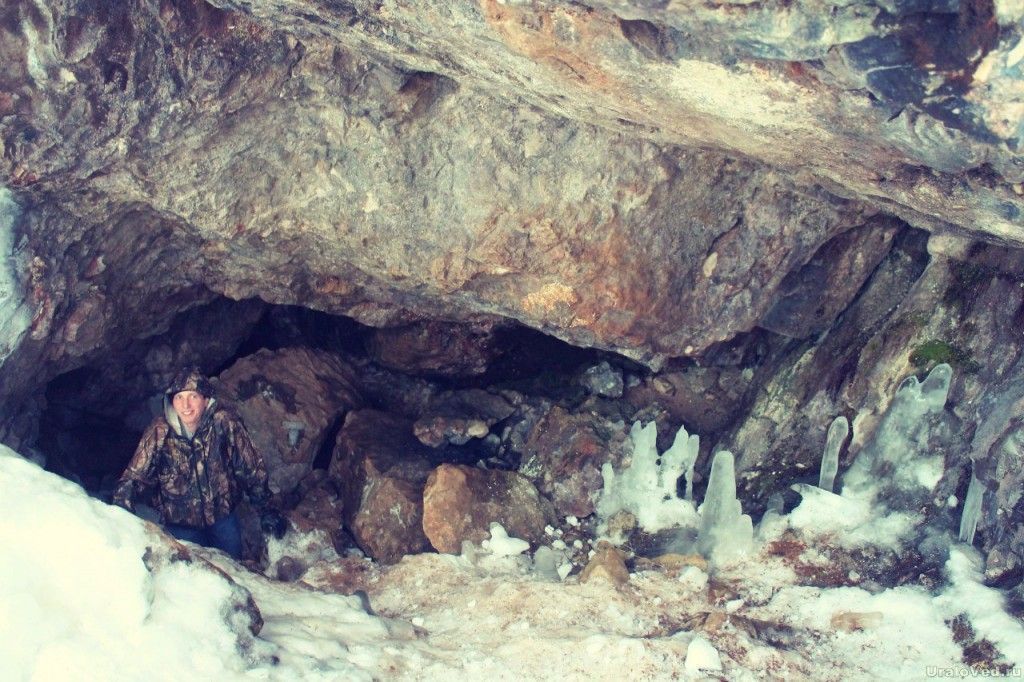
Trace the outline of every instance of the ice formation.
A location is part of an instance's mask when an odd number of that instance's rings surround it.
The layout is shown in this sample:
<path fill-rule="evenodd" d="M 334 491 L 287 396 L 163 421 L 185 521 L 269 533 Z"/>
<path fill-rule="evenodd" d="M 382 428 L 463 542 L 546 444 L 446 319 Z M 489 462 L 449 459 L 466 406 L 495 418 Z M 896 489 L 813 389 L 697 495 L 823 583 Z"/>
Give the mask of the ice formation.
<path fill-rule="evenodd" d="M 9 189 L 0 186 L 0 364 L 4 361 L 17 346 L 30 324 L 31 318 L 30 312 L 24 301 L 13 257 L 13 230 L 19 214 L 19 210 Z"/>
<path fill-rule="evenodd" d="M 959 540 L 968 544 L 973 544 L 974 537 L 981 511 L 984 491 L 973 470 L 964 503 L 959 531 Z"/>
<path fill-rule="evenodd" d="M 501 557 L 508 556 L 516 556 L 529 549 L 529 542 L 519 538 L 509 536 L 505 528 L 499 523 L 493 521 L 490 525 L 490 538 L 484 540 L 481 544 L 482 548 L 491 552 L 492 555 Z"/>
<path fill-rule="evenodd" d="M 874 498 L 881 482 L 892 489 L 910 493 L 929 492 L 938 482 L 944 471 L 944 459 L 941 453 L 930 453 L 928 442 L 931 426 L 930 415 L 941 413 L 944 407 L 952 376 L 952 368 L 947 364 L 940 364 L 934 368 L 922 383 L 912 376 L 903 381 L 872 440 L 862 450 L 844 478 L 843 493 Z"/>
<path fill-rule="evenodd" d="M 688 434 L 682 426 L 678 431 L 673 444 L 663 455 L 659 456 L 656 445 L 657 433 L 656 423 L 652 422 L 644 426 L 636 421 L 629 432 L 634 447 L 631 462 L 623 471 L 616 473 L 610 463 L 605 463 L 602 469 L 604 484 L 602 494 L 596 509 L 603 524 L 619 511 L 628 511 L 635 516 L 639 525 L 651 533 L 673 526 L 693 526 L 696 521 L 696 511 L 692 503 L 677 496 L 677 486 L 680 476 L 687 475 L 687 490 L 692 492 L 693 469 L 698 450 L 699 438 Z"/>
<path fill-rule="evenodd" d="M 700 510 L 700 521 L 697 542 L 697 550 L 711 560 L 717 562 L 724 561 L 749 551 L 752 545 L 753 529 L 751 518 L 742 513 L 741 505 L 736 496 L 736 489 L 733 453 L 726 451 L 719 451 L 714 457 L 705 498 Z"/>
<path fill-rule="evenodd" d="M 834 419 L 828 430 L 826 445 L 822 459 L 819 480 L 819 487 L 830 492 L 833 492 L 835 477 L 838 470 L 839 451 L 849 432 L 849 424 L 845 417 L 841 416 Z"/>

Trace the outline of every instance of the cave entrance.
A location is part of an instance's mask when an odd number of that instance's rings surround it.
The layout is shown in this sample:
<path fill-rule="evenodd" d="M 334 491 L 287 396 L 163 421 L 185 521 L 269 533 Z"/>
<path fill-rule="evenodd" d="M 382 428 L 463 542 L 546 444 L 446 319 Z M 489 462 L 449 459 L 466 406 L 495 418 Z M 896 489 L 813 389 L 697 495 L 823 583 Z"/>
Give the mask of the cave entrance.
<path fill-rule="evenodd" d="M 147 424 L 162 411 L 162 392 L 172 374 L 182 366 L 195 365 L 218 382 L 219 398 L 233 406 L 262 396 L 268 404 L 278 402 L 283 412 L 250 410 L 243 417 L 258 446 L 276 449 L 267 466 L 289 470 L 275 481 L 291 489 L 305 472 L 330 468 L 336 440 L 347 415 L 352 409 L 374 409 L 414 422 L 440 395 L 469 391 L 514 390 L 537 400 L 582 400 L 588 393 L 578 380 L 581 369 L 610 359 L 621 377 L 622 367 L 642 371 L 624 359 L 597 351 L 577 348 L 515 323 L 474 322 L 468 323 L 420 322 L 397 328 L 374 329 L 349 318 L 298 307 L 221 298 L 177 315 L 164 333 L 136 340 L 98 360 L 52 379 L 46 386 L 37 446 L 49 470 L 78 482 L 95 496 L 109 501 L 114 484 L 128 462 Z M 513 458 L 512 447 L 500 440 L 509 417 L 499 412 L 484 419 L 490 429 L 486 437 L 438 433 L 425 435 L 435 459 L 471 463 L 498 456 Z M 443 417 L 457 418 L 457 400 L 439 409 Z M 305 446 L 298 460 L 287 459 Z"/>

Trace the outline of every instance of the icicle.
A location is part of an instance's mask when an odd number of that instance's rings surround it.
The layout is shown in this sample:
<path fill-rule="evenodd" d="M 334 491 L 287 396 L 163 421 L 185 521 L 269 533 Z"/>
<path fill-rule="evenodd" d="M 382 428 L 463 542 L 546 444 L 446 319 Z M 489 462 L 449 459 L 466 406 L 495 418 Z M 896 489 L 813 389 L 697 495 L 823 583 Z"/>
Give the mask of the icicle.
<path fill-rule="evenodd" d="M 974 473 L 972 467 L 972 474 L 963 508 L 959 532 L 959 540 L 968 544 L 973 544 L 974 537 L 981 512 L 984 490 Z"/>
<path fill-rule="evenodd" d="M 839 451 L 849 432 L 849 425 L 846 417 L 838 416 L 831 424 L 828 430 L 827 440 L 821 463 L 818 487 L 833 493 L 835 477 L 838 470 Z"/>
<path fill-rule="evenodd" d="M 289 445 L 294 448 L 298 443 L 301 436 L 306 429 L 306 425 L 304 422 L 291 420 L 284 420 L 282 423 L 283 428 L 287 431 Z"/>
<path fill-rule="evenodd" d="M 931 413 L 941 412 L 946 402 L 952 377 L 952 367 L 948 364 L 944 363 L 935 366 L 920 386 L 920 396 Z"/>
<path fill-rule="evenodd" d="M 736 490 L 733 453 L 726 451 L 721 451 L 716 454 L 712 464 L 706 496 L 700 512 L 700 522 L 697 541 L 697 548 L 704 556 L 716 560 L 722 560 L 748 551 L 752 544 L 753 529 L 751 518 L 747 515 L 742 514 L 741 504 L 736 497 Z"/>

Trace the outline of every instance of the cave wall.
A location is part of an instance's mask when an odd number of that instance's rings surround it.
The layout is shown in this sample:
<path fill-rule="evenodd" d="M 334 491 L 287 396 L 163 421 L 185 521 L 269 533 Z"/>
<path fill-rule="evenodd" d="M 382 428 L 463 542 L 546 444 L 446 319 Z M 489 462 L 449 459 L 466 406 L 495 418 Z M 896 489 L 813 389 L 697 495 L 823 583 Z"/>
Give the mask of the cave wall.
<path fill-rule="evenodd" d="M 958 492 L 969 458 L 984 462 L 992 490 L 1013 486 L 1002 477 L 1016 422 L 992 405 L 1017 403 L 1021 335 L 1022 159 L 1018 151 L 1024 98 L 1020 3 L 861 3 L 839 7 L 812 2 L 729 4 L 626 2 L 338 2 L 18 1 L 0 7 L 0 182 L 5 188 L 0 226 L 0 437 L 11 443 L 32 441 L 44 384 L 67 371 L 114 362 L 167 333 L 177 315 L 224 298 L 303 306 L 382 328 L 435 324 L 489 329 L 515 321 L 581 346 L 612 351 L 674 374 L 672 389 L 718 400 L 708 436 L 737 450 L 750 497 L 763 500 L 771 475 L 813 465 L 830 419 L 840 413 L 855 420 L 855 439 L 843 452 L 848 463 L 902 377 L 942 358 L 956 360 L 951 412 L 982 434 L 951 449 L 951 491 Z M 1008 492 L 986 514 L 994 538 L 1012 535 L 999 519 L 1017 506 Z M 667 412 L 677 421 L 700 412 L 676 405 Z"/>

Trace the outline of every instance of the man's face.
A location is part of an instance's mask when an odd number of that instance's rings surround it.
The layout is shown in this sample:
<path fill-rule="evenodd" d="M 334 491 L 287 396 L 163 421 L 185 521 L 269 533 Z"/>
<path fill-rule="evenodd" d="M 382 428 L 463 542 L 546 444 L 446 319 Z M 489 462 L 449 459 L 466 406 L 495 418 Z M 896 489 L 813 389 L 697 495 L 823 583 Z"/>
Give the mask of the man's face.
<path fill-rule="evenodd" d="M 183 424 L 187 427 L 189 431 L 194 431 L 200 420 L 208 404 L 208 398 L 197 392 L 189 390 L 177 393 L 173 396 L 172 405 Z"/>

